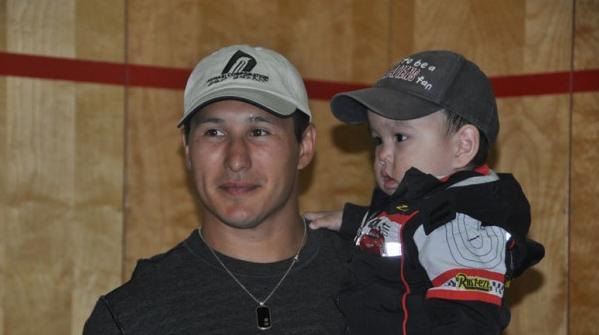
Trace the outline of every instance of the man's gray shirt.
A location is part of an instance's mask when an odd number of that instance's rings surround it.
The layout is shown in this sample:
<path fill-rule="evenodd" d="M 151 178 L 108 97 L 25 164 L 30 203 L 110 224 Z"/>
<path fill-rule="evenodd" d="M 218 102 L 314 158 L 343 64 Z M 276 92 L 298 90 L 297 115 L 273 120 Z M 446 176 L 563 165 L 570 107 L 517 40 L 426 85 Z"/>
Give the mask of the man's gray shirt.
<path fill-rule="evenodd" d="M 223 269 L 200 238 L 196 229 L 188 238 L 166 253 L 139 262 L 131 279 L 120 287 L 100 298 L 85 325 L 84 335 L 139 334 L 312 334 L 339 334 L 345 325 L 343 319 L 335 304 L 335 298 L 346 269 L 349 246 L 334 233 L 324 230 L 310 231 L 307 242 L 300 254 L 299 261 L 266 304 L 271 310 L 272 328 L 266 331 L 257 329 L 256 314 L 256 303 Z M 291 259 L 273 263 L 249 263 L 218 254 L 223 262 L 257 299 L 264 299 L 275 286 L 289 266 Z"/>

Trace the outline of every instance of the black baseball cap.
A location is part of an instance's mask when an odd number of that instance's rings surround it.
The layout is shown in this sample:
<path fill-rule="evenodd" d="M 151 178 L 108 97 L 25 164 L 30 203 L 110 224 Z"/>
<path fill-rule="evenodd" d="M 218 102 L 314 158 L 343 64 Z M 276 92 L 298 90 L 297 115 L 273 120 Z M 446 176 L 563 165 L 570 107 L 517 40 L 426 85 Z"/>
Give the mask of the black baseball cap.
<path fill-rule="evenodd" d="M 495 95 L 490 81 L 477 65 L 457 53 L 449 51 L 423 51 L 409 56 L 392 66 L 373 87 L 336 94 L 331 101 L 331 107 L 334 115 L 340 120 L 346 123 L 355 124 L 366 122 L 368 110 L 387 118 L 398 120 L 407 120 L 423 117 L 443 109 L 452 111 L 477 127 L 484 135 L 490 144 L 495 143 L 499 130 L 499 125 Z"/>

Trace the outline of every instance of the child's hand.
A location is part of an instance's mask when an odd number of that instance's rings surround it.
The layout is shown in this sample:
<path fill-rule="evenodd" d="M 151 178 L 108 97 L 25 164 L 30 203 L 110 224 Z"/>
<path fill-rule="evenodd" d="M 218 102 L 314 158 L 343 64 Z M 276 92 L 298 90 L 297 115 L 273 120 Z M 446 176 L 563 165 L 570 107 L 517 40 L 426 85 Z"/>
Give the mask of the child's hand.
<path fill-rule="evenodd" d="M 311 221 L 309 225 L 311 229 L 327 228 L 327 229 L 335 231 L 339 231 L 341 227 L 342 221 L 342 211 L 324 211 L 320 212 L 307 212 L 304 216 L 307 220 Z"/>

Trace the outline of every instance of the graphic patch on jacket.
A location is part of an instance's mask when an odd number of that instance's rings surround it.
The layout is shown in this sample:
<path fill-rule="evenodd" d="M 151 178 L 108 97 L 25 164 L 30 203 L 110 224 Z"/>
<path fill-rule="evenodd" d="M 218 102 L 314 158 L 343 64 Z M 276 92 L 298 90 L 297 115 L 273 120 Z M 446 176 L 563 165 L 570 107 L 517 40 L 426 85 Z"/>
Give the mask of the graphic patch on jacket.
<path fill-rule="evenodd" d="M 419 251 L 419 259 L 434 286 L 427 291 L 427 298 L 439 298 L 457 300 L 475 300 L 500 305 L 503 295 L 506 269 L 505 260 L 507 240 L 511 237 L 505 229 L 495 226 L 482 226 L 481 222 L 463 213 L 457 213 L 456 218 L 426 235 L 422 226 L 414 233 L 414 239 Z"/>
<path fill-rule="evenodd" d="M 412 218 L 417 212 L 406 214 L 401 213 L 389 214 L 385 211 L 376 216 L 366 221 L 361 227 L 356 238 L 356 245 L 364 252 L 380 255 L 384 257 L 390 257 L 401 256 L 402 252 L 401 241 L 401 226 Z"/>

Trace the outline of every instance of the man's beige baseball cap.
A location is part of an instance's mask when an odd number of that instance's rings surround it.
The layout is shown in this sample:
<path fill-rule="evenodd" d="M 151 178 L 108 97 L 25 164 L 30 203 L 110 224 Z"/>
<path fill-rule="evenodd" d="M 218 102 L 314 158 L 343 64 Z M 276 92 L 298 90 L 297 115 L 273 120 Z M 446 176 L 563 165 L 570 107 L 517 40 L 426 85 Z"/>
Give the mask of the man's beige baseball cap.
<path fill-rule="evenodd" d="M 196 66 L 189 77 L 184 92 L 184 114 L 176 126 L 180 127 L 190 120 L 193 114 L 206 105 L 216 101 L 231 99 L 244 101 L 256 105 L 274 113 L 284 116 L 288 116 L 298 110 L 306 114 L 311 120 L 311 114 L 308 103 L 308 99 L 304 83 L 298 71 L 287 59 L 275 51 L 265 48 L 246 45 L 232 45 L 218 50 L 201 60 Z"/>

